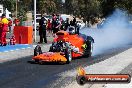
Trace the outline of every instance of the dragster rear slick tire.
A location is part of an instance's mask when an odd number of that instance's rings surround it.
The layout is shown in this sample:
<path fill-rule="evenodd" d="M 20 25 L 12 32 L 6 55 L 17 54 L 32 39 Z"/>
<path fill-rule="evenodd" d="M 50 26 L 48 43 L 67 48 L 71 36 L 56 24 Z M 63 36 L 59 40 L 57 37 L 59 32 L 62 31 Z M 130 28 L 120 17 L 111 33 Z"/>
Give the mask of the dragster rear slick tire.
<path fill-rule="evenodd" d="M 91 57 L 93 52 L 93 41 L 88 41 L 86 42 L 87 46 L 87 47 L 84 52 L 84 56 L 87 57 Z"/>
<path fill-rule="evenodd" d="M 42 54 L 42 51 L 40 46 L 38 45 L 37 45 L 34 50 L 34 56 L 36 56 Z"/>
<path fill-rule="evenodd" d="M 91 57 L 93 52 L 93 42 L 90 42 L 90 48 L 88 53 L 88 57 Z"/>

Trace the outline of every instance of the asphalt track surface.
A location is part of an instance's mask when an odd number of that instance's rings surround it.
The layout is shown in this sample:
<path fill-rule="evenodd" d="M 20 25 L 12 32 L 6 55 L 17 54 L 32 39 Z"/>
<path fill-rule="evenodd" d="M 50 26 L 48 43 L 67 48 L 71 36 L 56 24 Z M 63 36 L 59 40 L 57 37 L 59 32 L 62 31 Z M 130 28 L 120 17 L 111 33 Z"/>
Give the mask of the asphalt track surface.
<path fill-rule="evenodd" d="M 88 66 L 98 62 L 102 61 L 111 57 L 128 49 L 129 49 L 129 45 L 128 47 L 124 47 L 115 49 L 108 50 L 108 51 L 102 54 L 88 58 L 79 58 L 75 60 L 74 60 L 69 64 L 62 65 L 58 64 L 52 64 L 54 63 L 39 65 L 41 64 L 33 64 L 26 62 L 30 60 L 31 60 L 32 56 L 27 57 L 18 59 L 16 60 L 3 63 L 0 64 L 0 88 L 51 88 L 60 88 L 64 82 L 69 81 L 76 80 L 73 78 L 65 78 L 59 83 L 53 87 L 51 87 L 53 83 L 54 85 L 55 80 L 59 79 L 59 76 L 56 74 L 62 73 L 62 72 L 70 70 L 75 69 L 80 66 Z"/>

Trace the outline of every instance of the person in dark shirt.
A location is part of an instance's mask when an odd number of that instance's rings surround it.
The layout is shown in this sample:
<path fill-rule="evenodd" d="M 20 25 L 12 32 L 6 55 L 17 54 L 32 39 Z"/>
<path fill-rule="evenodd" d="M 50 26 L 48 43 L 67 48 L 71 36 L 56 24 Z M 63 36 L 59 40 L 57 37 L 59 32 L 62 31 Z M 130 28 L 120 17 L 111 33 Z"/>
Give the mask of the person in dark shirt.
<path fill-rule="evenodd" d="M 73 26 L 76 26 L 76 19 L 77 18 L 73 17 Z"/>
<path fill-rule="evenodd" d="M 58 26 L 59 24 L 57 18 L 53 18 L 52 23 L 53 36 L 54 38 L 56 35 L 56 34 L 59 30 Z"/>
<path fill-rule="evenodd" d="M 65 32 L 65 21 L 63 19 L 61 22 L 60 30 L 64 30 Z"/>
<path fill-rule="evenodd" d="M 69 22 L 69 19 L 67 17 L 65 24 L 65 30 L 64 28 L 65 32 L 70 25 Z"/>
<path fill-rule="evenodd" d="M 38 43 L 43 43 L 43 38 L 44 40 L 44 42 L 47 43 L 46 32 L 46 23 L 47 23 L 45 18 L 43 17 L 42 17 L 39 22 L 39 30 L 40 42 Z"/>
<path fill-rule="evenodd" d="M 80 35 L 79 34 L 79 31 L 81 26 L 78 24 L 76 27 L 76 34 Z"/>
<path fill-rule="evenodd" d="M 72 19 L 70 22 L 70 26 L 74 26 L 73 23 Z"/>

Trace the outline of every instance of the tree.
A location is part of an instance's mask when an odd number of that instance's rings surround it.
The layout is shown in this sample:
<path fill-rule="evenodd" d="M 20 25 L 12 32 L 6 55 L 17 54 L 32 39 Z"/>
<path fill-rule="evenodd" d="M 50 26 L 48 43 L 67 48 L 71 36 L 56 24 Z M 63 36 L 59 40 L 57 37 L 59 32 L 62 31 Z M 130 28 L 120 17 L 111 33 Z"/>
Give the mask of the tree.
<path fill-rule="evenodd" d="M 0 4 L 3 4 L 4 8 L 7 8 L 9 11 L 14 12 L 15 10 L 15 8 L 16 0 L 1 0 Z"/>
<path fill-rule="evenodd" d="M 22 1 L 22 3 L 25 3 L 23 5 L 25 7 L 26 11 L 32 10 L 32 7 L 31 8 L 32 4 L 33 3 L 32 0 L 21 0 Z M 33 1 L 35 1 L 33 0 Z"/>
<path fill-rule="evenodd" d="M 53 0 L 39 0 L 39 9 L 41 14 L 48 13 L 50 14 L 51 13 L 55 12 L 56 9 L 56 5 Z"/>
<path fill-rule="evenodd" d="M 53 0 L 55 4 L 56 7 L 55 12 L 58 13 L 62 13 L 64 9 L 63 5 L 62 0 Z"/>
<path fill-rule="evenodd" d="M 131 3 L 132 5 L 132 0 L 122 0 L 119 2 L 120 1 L 115 1 L 116 4 L 115 7 L 118 8 L 125 10 L 129 13 L 132 14 L 132 8 Z"/>
<path fill-rule="evenodd" d="M 47 3 L 48 4 L 47 9 L 47 13 L 50 14 L 56 11 L 56 5 L 54 1 L 52 0 L 48 0 Z"/>
<path fill-rule="evenodd" d="M 106 17 L 112 14 L 115 9 L 115 0 L 103 0 L 101 3 L 102 13 L 103 11 L 103 16 Z"/>
<path fill-rule="evenodd" d="M 72 4 L 72 0 L 65 0 L 65 4 L 66 14 L 71 14 L 73 11 Z"/>
<path fill-rule="evenodd" d="M 32 8 L 31 9 L 32 3 L 31 5 L 32 1 L 33 0 L 19 0 L 18 4 L 17 2 L 18 6 L 18 14 L 17 14 L 19 19 L 22 21 L 28 20 L 27 19 L 27 14 L 26 16 L 27 11 L 31 10 Z"/>

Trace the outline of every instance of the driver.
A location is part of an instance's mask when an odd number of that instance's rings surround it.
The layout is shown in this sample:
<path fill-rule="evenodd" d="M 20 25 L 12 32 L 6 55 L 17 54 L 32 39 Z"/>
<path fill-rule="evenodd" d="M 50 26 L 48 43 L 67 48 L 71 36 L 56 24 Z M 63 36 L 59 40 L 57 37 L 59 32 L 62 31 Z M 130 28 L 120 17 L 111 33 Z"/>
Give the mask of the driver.
<path fill-rule="evenodd" d="M 58 45 L 63 46 L 63 41 L 58 41 L 57 44 L 60 44 Z"/>

